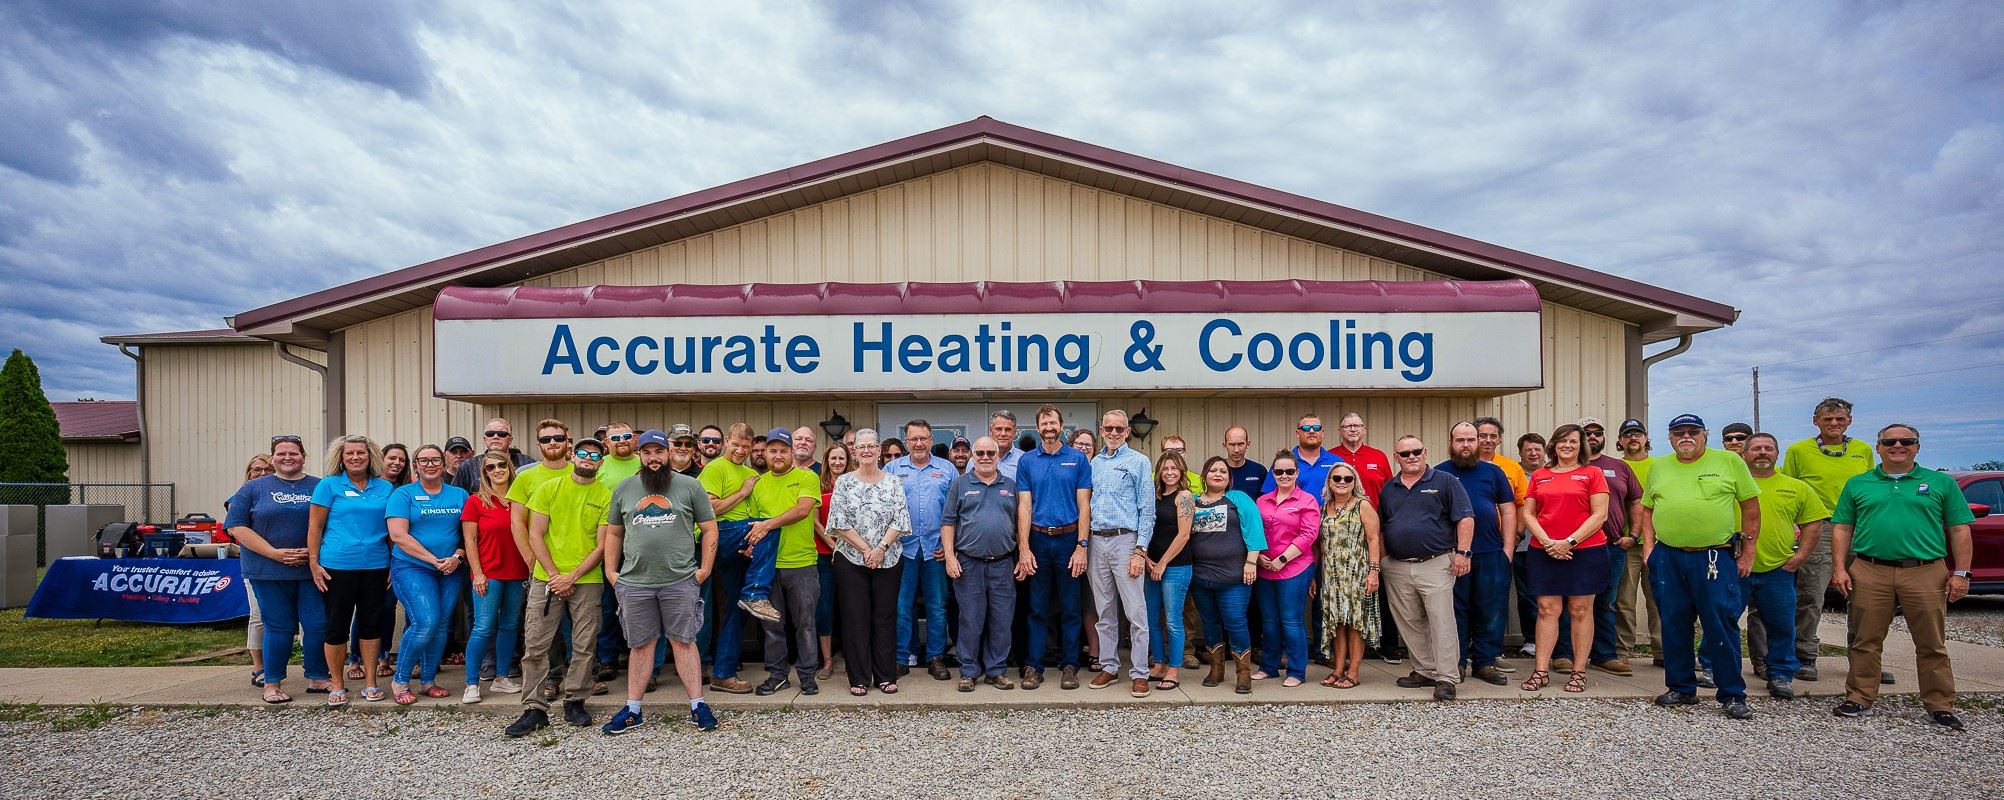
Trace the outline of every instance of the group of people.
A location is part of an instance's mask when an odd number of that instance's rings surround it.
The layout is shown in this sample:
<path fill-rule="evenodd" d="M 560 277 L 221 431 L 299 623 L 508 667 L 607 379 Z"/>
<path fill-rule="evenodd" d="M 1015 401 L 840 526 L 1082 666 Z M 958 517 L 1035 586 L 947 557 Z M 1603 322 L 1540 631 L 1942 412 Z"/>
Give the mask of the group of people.
<path fill-rule="evenodd" d="M 893 439 L 865 427 L 820 450 L 812 428 L 688 427 L 640 431 L 622 422 L 578 438 L 561 419 L 536 424 L 536 459 L 514 450 L 507 420 L 487 421 L 480 455 L 461 437 L 407 452 L 405 475 L 387 474 L 385 448 L 360 435 L 330 443 L 324 479 L 306 474 L 306 447 L 296 436 L 272 437 L 268 473 L 250 478 L 230 501 L 226 525 L 240 543 L 262 623 L 261 684 L 267 702 L 282 703 L 292 637 L 302 638 L 308 689 L 344 706 L 355 678 L 365 701 L 450 697 L 437 681 L 457 605 L 471 599 L 462 702 L 520 692 L 525 711 L 505 732 L 520 737 L 548 725 L 553 700 L 571 725 L 594 723 L 584 704 L 625 661 L 627 702 L 601 729 L 615 735 L 644 724 L 641 701 L 671 660 L 698 728 L 717 726 L 704 693 L 820 692 L 839 642 L 851 696 L 895 692 L 914 666 L 964 692 L 1039 688 L 1053 669 L 1061 689 L 1125 687 L 1135 698 L 1179 686 L 1186 657 L 1185 603 L 1195 606 L 1204 686 L 1305 683 L 1313 654 L 1327 655 L 1324 687 L 1355 688 L 1366 653 L 1414 664 L 1396 683 L 1449 701 L 1465 677 L 1506 685 L 1503 643 L 1514 582 L 1534 667 L 1520 688 L 1585 690 L 1586 665 L 1624 675 L 1643 626 L 1667 675 L 1659 705 L 1695 704 L 1702 680 L 1732 718 L 1749 717 L 1737 620 L 1749 611 L 1754 670 L 1774 697 L 1793 698 L 1792 680 L 1814 680 L 1815 618 L 1825 585 L 1853 595 L 1850 674 L 1840 716 L 1868 714 L 1879 688 L 1879 653 L 1895 604 L 1905 612 L 1920 652 L 1923 699 L 1936 723 L 1958 728 L 1942 627 L 1946 604 L 1967 590 L 1969 510 L 1953 480 L 1914 465 L 1919 435 L 1910 425 L 1887 425 L 1873 448 L 1845 436 L 1851 407 L 1833 398 L 1816 408 L 1819 435 L 1782 451 L 1772 435 L 1728 425 L 1719 451 L 1696 415 L 1670 420 L 1673 454 L 1650 459 L 1646 429 L 1634 419 L 1617 428 L 1622 457 L 1603 454 L 1607 428 L 1592 417 L 1518 442 L 1525 464 L 1498 453 L 1504 426 L 1487 417 L 1452 425 L 1439 462 L 1419 435 L 1399 435 L 1389 455 L 1367 445 L 1362 415 L 1342 415 L 1338 445 L 1326 448 L 1320 415 L 1296 419 L 1296 446 L 1258 463 L 1245 427 L 1227 429 L 1220 454 L 1193 465 L 1184 439 L 1166 435 L 1153 459 L 1132 447 L 1127 413 L 1110 409 L 1092 426 L 1068 427 L 1060 408 L 1044 405 L 1020 445 L 1013 413 L 995 413 L 986 435 L 936 445 L 926 420 L 910 420 Z M 392 595 L 407 619 L 384 690 L 375 669 L 330 673 L 356 650 L 361 665 L 375 664 L 395 626 L 383 614 Z M 761 626 L 765 680 L 755 685 L 739 677 L 745 624 Z M 1638 573 L 1650 619 L 1618 632 L 1625 573 Z"/>

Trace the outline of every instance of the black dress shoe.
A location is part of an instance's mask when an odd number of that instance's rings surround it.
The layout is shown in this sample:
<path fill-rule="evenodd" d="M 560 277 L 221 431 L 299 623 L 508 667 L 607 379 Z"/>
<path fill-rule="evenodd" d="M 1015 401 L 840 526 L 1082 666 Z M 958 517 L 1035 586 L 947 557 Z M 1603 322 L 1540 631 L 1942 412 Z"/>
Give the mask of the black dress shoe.
<path fill-rule="evenodd" d="M 1436 701 L 1447 701 L 1456 699 L 1456 688 L 1453 682 L 1444 680 L 1436 681 L 1433 696 Z"/>
<path fill-rule="evenodd" d="M 1403 688 L 1422 688 L 1434 686 L 1436 682 L 1432 679 L 1421 675 L 1416 670 L 1395 680 L 1396 685 Z"/>
<path fill-rule="evenodd" d="M 564 702 L 563 714 L 566 722 L 576 727 L 590 727 L 593 723 L 592 716 L 586 711 L 583 700 L 569 700 Z"/>
<path fill-rule="evenodd" d="M 1696 695 L 1680 692 L 1676 690 L 1669 690 L 1656 697 L 1653 702 L 1658 706 L 1696 705 L 1699 701 Z"/>
<path fill-rule="evenodd" d="M 532 708 L 524 711 L 520 718 L 505 729 L 505 735 L 512 738 L 518 738 L 548 726 L 549 720 L 547 713 L 540 709 Z"/>
<path fill-rule="evenodd" d="M 1506 685 L 1508 680 L 1495 666 L 1491 665 L 1478 669 L 1473 673 L 1473 677 L 1494 685 Z"/>

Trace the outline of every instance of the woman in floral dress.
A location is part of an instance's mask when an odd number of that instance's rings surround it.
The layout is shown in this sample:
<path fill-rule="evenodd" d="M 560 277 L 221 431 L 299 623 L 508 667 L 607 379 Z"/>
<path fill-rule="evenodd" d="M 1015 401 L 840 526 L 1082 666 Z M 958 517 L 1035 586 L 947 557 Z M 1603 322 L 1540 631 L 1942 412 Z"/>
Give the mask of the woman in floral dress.
<path fill-rule="evenodd" d="M 1382 555 L 1378 513 L 1365 497 L 1357 471 L 1346 462 L 1332 466 L 1323 490 L 1321 533 L 1318 539 L 1318 556 L 1323 568 L 1323 582 L 1319 592 L 1325 625 L 1330 634 L 1332 673 L 1320 684 L 1336 688 L 1353 688 L 1359 684 L 1358 671 L 1362 660 L 1365 641 L 1376 641 L 1382 625 L 1375 596 L 1379 583 L 1378 563 Z"/>

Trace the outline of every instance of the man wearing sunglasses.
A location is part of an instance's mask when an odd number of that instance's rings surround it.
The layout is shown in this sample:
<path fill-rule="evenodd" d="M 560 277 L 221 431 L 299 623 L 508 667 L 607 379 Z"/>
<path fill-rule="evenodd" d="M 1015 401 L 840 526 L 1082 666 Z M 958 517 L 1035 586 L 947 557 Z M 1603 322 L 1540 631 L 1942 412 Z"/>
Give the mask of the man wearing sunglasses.
<path fill-rule="evenodd" d="M 953 592 L 959 605 L 957 640 L 954 645 L 960 672 L 957 691 L 972 692 L 978 679 L 1001 691 L 1015 688 L 1004 671 L 1012 642 L 1012 618 L 1015 608 L 1016 581 L 1030 576 L 1028 530 L 1017 525 L 1019 505 L 1016 482 L 1000 473 L 998 464 L 1003 448 L 993 437 L 981 436 L 971 445 L 972 469 L 950 483 L 940 532 L 947 576 L 953 583 Z"/>
<path fill-rule="evenodd" d="M 688 424 L 678 423 L 670 427 L 667 434 L 668 446 L 668 467 L 676 472 L 694 478 L 699 478 L 702 470 L 697 437 Z"/>
<path fill-rule="evenodd" d="M 1655 461 L 1642 500 L 1638 526 L 1660 617 L 1667 690 L 1654 701 L 1662 706 L 1697 705 L 1698 673 L 1691 632 L 1694 622 L 1702 628 L 1704 663 L 1715 666 L 1716 697 L 1730 719 L 1747 719 L 1754 715 L 1747 702 L 1738 619 L 1744 608 L 1740 581 L 1752 572 L 1761 522 L 1758 487 L 1743 459 L 1727 451 L 1707 449 L 1707 430 L 1700 416 L 1685 413 L 1670 420 L 1669 433 L 1674 454 Z"/>
<path fill-rule="evenodd" d="M 1921 437 L 1914 426 L 1896 423 L 1880 429 L 1876 445 L 1881 465 L 1846 482 L 1832 517 L 1834 568 L 1833 585 L 1852 600 L 1849 613 L 1849 674 L 1846 681 L 1846 698 L 1833 711 L 1839 717 L 1869 716 L 1880 689 L 1884 640 L 1895 612 L 1904 617 L 1915 647 L 1922 702 L 1932 722 L 1958 732 L 1964 725 L 1954 713 L 1954 679 L 1945 639 L 1946 606 L 1969 593 L 1973 512 L 1954 477 L 1916 465 Z"/>
<path fill-rule="evenodd" d="M 506 452 L 516 468 L 520 468 L 535 463 L 535 459 L 513 447 L 512 426 L 507 420 L 497 417 L 487 421 L 483 427 L 482 438 L 483 452 Z M 480 472 L 480 458 L 469 456 L 461 461 L 452 474 L 451 483 L 471 493 L 479 492 Z"/>
<path fill-rule="evenodd" d="M 1297 487 L 1320 487 L 1326 482 L 1329 469 L 1336 463 L 1341 463 L 1345 460 L 1335 453 L 1322 447 L 1325 437 L 1324 426 L 1320 417 L 1313 413 L 1306 413 L 1298 418 L 1296 427 L 1297 445 L 1293 450 L 1298 466 Z M 1261 495 L 1274 491 L 1276 487 L 1272 476 L 1268 475 L 1260 490 Z M 1313 493 L 1319 498 L 1319 489 Z M 1375 493 L 1369 496 L 1375 502 Z"/>
<path fill-rule="evenodd" d="M 1386 484 L 1381 493 L 1380 512 L 1384 553 L 1380 571 L 1395 621 L 1415 663 L 1409 674 L 1396 680 L 1401 688 L 1433 687 L 1435 700 L 1454 700 L 1460 679 L 1458 634 L 1454 597 L 1457 578 L 1469 573 L 1476 525 L 1471 499 L 1462 483 L 1452 475 L 1426 465 L 1426 447 L 1418 437 L 1408 434 L 1394 442 L 1400 474 Z"/>
<path fill-rule="evenodd" d="M 716 425 L 706 425 L 697 432 L 698 457 L 699 466 L 706 466 L 712 461 L 718 458 L 723 454 L 726 438 L 723 429 Z"/>
<path fill-rule="evenodd" d="M 1817 435 L 1790 445 L 1785 451 L 1779 473 L 1807 482 L 1828 508 L 1835 510 L 1842 490 L 1849 480 L 1874 468 L 1873 447 L 1867 442 L 1847 436 L 1852 420 L 1853 404 L 1841 398 L 1828 397 L 1813 408 L 1812 423 L 1817 429 Z M 1796 623 L 1798 668 L 1796 680 L 1817 682 L 1816 658 L 1820 649 L 1819 626 L 1825 589 L 1831 586 L 1834 572 L 1832 522 L 1824 521 L 1816 546 L 1796 573 L 1797 591 Z"/>
<path fill-rule="evenodd" d="M 637 475 L 642 465 L 636 451 L 638 434 L 630 423 L 622 421 L 608 422 L 603 440 L 609 448 L 606 459 L 600 470 L 599 479 L 609 486 L 616 487 L 627 478 Z"/>
<path fill-rule="evenodd" d="M 1743 457 L 1748 442 L 1753 433 L 1753 428 L 1746 422 L 1734 422 L 1726 425 L 1721 432 L 1721 438 L 1722 446 L 1727 450 Z"/>
<path fill-rule="evenodd" d="M 592 717 L 584 708 L 584 699 L 593 692 L 591 666 L 600 620 L 601 596 L 605 589 L 601 566 L 603 535 L 613 489 L 596 479 L 608 449 L 602 442 L 588 437 L 576 443 L 567 476 L 542 482 L 525 500 L 530 516 L 526 536 L 518 536 L 518 544 L 529 557 L 534 571 L 527 593 L 523 664 L 527 685 L 539 686 L 549 678 L 551 648 L 563 620 L 570 620 L 570 655 L 562 684 L 564 721 L 581 728 L 592 724 Z M 504 731 L 511 737 L 520 737 L 548 725 L 549 701 L 541 690 L 523 693 L 524 714 Z M 540 431 L 559 430 L 546 423 L 538 426 Z"/>

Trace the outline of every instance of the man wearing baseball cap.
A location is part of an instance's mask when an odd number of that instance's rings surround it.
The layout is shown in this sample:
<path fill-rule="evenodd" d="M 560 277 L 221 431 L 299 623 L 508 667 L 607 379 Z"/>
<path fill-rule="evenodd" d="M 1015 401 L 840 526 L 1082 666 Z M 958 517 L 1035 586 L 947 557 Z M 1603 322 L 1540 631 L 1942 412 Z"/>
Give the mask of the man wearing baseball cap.
<path fill-rule="evenodd" d="M 691 709 L 691 720 L 699 729 L 713 730 L 718 724 L 704 697 L 696 639 L 705 615 L 700 587 L 715 565 L 717 530 L 714 511 L 699 480 L 670 470 L 668 440 L 661 431 L 650 429 L 638 435 L 637 456 L 642 463 L 639 474 L 613 488 L 605 518 L 604 539 L 605 578 L 619 598 L 619 624 L 630 652 L 625 706 L 600 730 L 609 735 L 622 734 L 644 724 L 641 702 L 653 677 L 647 665 L 659 665 L 659 642 L 666 640 Z"/>
<path fill-rule="evenodd" d="M 697 438 L 690 425 L 683 423 L 677 423 L 669 428 L 666 434 L 669 463 L 670 468 L 676 472 L 694 478 L 699 478 L 702 470 Z"/>
<path fill-rule="evenodd" d="M 949 450 L 949 459 L 961 473 L 965 475 L 972 458 L 972 449 L 971 442 L 965 436 L 955 435 Z"/>
<path fill-rule="evenodd" d="M 1618 585 L 1618 612 L 1616 624 L 1617 653 L 1624 660 L 1633 660 L 1640 630 L 1647 627 L 1655 654 L 1653 660 L 1659 667 L 1663 662 L 1653 589 L 1650 585 L 1641 546 L 1627 548 L 1624 571 Z M 1646 487 L 1653 459 L 1650 455 L 1650 443 L 1646 428 L 1638 418 L 1624 419 L 1618 429 L 1617 444 L 1622 460 L 1636 477 L 1639 487 Z M 1630 531 L 1639 538 L 1639 528 L 1635 519 L 1631 519 Z"/>
<path fill-rule="evenodd" d="M 1695 621 L 1702 626 L 1705 661 L 1722 667 L 1716 671 L 1716 697 L 1733 720 L 1750 718 L 1744 673 L 1738 667 L 1742 657 L 1737 619 L 1744 609 L 1739 582 L 1752 571 L 1760 526 L 1759 490 L 1744 460 L 1730 452 L 1706 449 L 1707 431 L 1701 417 L 1685 413 L 1672 419 L 1668 428 L 1675 456 L 1661 458 L 1653 465 L 1641 503 L 1640 528 L 1644 555 L 1655 591 L 1663 636 L 1667 691 L 1655 699 L 1658 706 L 1696 705 L 1697 675 L 1693 643 L 1689 634 Z"/>
<path fill-rule="evenodd" d="M 1744 422 L 1734 422 L 1726 425 L 1721 432 L 1721 439 L 1723 447 L 1727 450 L 1744 457 L 1744 453 L 1747 443 L 1754 432 L 1751 426 Z"/>
<path fill-rule="evenodd" d="M 451 475 L 456 472 L 459 464 L 467 457 L 473 454 L 473 449 L 469 440 L 462 436 L 452 436 L 447 439 L 444 446 L 446 465 L 446 474 Z"/>

